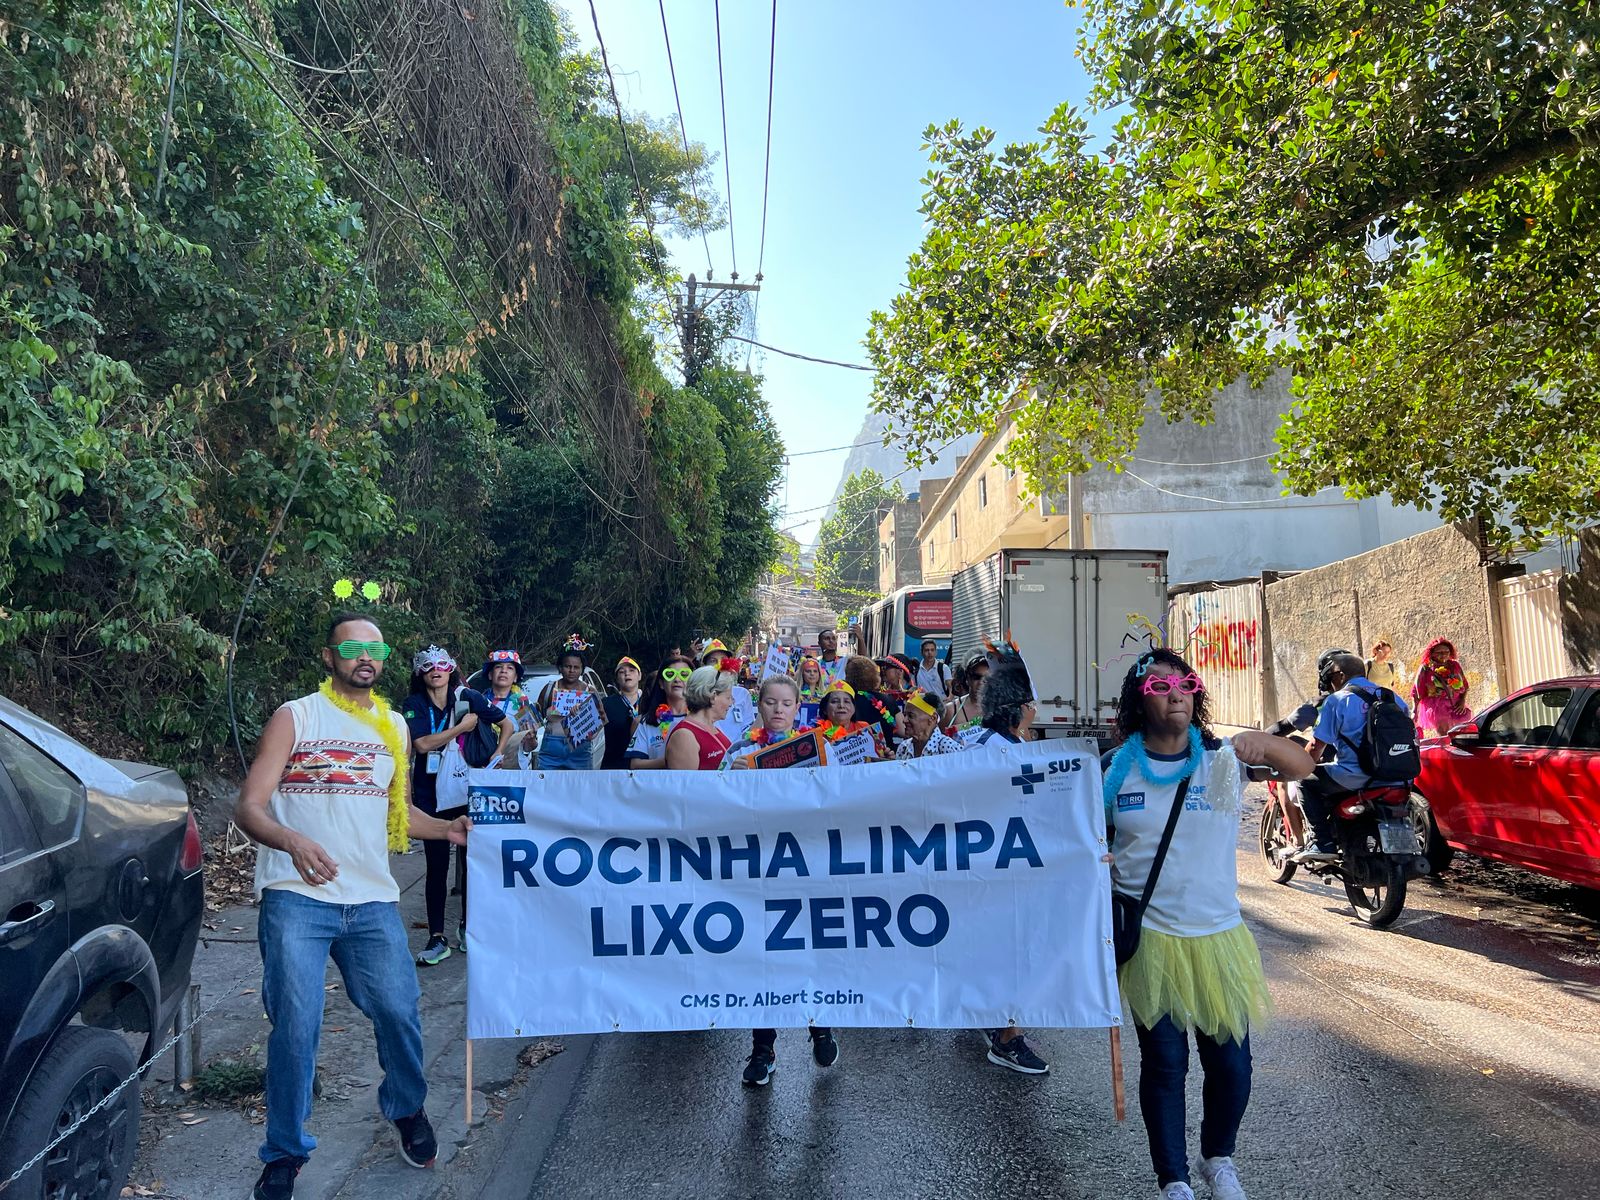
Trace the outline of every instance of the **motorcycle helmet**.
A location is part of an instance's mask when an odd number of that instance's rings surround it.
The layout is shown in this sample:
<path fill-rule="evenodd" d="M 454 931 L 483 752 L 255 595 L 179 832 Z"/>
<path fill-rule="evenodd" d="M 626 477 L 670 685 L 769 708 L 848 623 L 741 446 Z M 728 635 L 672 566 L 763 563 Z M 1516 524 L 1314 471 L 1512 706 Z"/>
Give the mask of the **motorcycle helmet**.
<path fill-rule="evenodd" d="M 1327 694 L 1334 690 L 1330 685 L 1330 678 L 1332 663 L 1336 657 L 1353 653 L 1347 649 L 1335 647 L 1324 650 L 1317 658 L 1318 684 L 1319 694 Z"/>

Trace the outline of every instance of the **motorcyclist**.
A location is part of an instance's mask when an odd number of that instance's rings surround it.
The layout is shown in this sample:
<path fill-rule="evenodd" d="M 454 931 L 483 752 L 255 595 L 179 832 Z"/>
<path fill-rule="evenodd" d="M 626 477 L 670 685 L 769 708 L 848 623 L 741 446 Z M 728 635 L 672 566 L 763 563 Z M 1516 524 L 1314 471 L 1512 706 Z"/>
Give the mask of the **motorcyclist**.
<path fill-rule="evenodd" d="M 1337 800 L 1364 787 L 1370 779 L 1359 763 L 1359 747 L 1365 735 L 1368 702 L 1353 690 L 1377 691 L 1364 675 L 1365 665 L 1360 657 L 1346 650 L 1327 655 L 1325 666 L 1319 658 L 1320 683 L 1329 689 L 1319 706 L 1308 751 L 1319 765 L 1311 776 L 1298 783 L 1300 804 L 1312 829 L 1313 843 L 1293 856 L 1292 861 L 1300 863 L 1332 862 L 1338 857 L 1333 814 Z M 1327 750 L 1333 750 L 1333 761 L 1321 762 Z"/>
<path fill-rule="evenodd" d="M 1318 682 L 1318 694 L 1315 700 L 1302 704 L 1291 714 L 1281 719 L 1271 727 L 1270 732 L 1278 736 L 1288 736 L 1311 729 L 1315 724 L 1323 702 L 1336 688 L 1330 685 L 1330 664 L 1335 657 L 1353 653 L 1345 648 L 1330 648 L 1323 651 L 1317 658 Z"/>

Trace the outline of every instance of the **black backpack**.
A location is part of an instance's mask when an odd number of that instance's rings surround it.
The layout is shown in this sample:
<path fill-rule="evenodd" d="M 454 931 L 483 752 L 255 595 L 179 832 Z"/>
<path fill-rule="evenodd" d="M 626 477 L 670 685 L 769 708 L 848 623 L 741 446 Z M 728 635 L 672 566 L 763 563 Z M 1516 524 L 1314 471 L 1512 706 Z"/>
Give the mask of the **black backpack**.
<path fill-rule="evenodd" d="M 1359 688 L 1350 688 L 1351 693 L 1368 702 L 1362 739 L 1355 747 L 1359 766 L 1375 784 L 1403 784 L 1415 779 L 1420 772 L 1421 763 L 1416 731 L 1412 719 L 1391 690 L 1380 687 L 1376 693 Z"/>

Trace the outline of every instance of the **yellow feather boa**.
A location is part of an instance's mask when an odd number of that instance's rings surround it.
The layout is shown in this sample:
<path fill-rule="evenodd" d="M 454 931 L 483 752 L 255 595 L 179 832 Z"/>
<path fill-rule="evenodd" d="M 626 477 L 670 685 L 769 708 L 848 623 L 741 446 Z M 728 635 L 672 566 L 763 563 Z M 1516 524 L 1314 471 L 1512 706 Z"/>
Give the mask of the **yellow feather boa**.
<path fill-rule="evenodd" d="M 392 710 L 385 699 L 375 692 L 371 693 L 372 708 L 364 708 L 338 695 L 332 688 L 331 680 L 325 679 L 320 686 L 320 693 L 338 709 L 374 732 L 394 759 L 394 770 L 388 789 L 387 839 L 389 852 L 402 853 L 407 851 L 410 801 L 409 790 L 409 759 L 405 741 L 390 718 Z"/>

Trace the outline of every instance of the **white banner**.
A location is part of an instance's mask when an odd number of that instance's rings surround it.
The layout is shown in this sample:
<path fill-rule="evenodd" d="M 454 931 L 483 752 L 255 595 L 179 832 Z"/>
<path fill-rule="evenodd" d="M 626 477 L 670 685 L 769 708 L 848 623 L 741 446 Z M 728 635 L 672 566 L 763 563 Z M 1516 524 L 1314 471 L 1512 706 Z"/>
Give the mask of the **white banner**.
<path fill-rule="evenodd" d="M 468 1036 L 473 1038 L 592 1032 L 768 1027 L 1105 1027 L 1119 1024 L 1099 764 L 1093 756 L 1041 742 L 900 762 L 821 770 L 709 772 L 472 772 L 469 853 Z"/>

